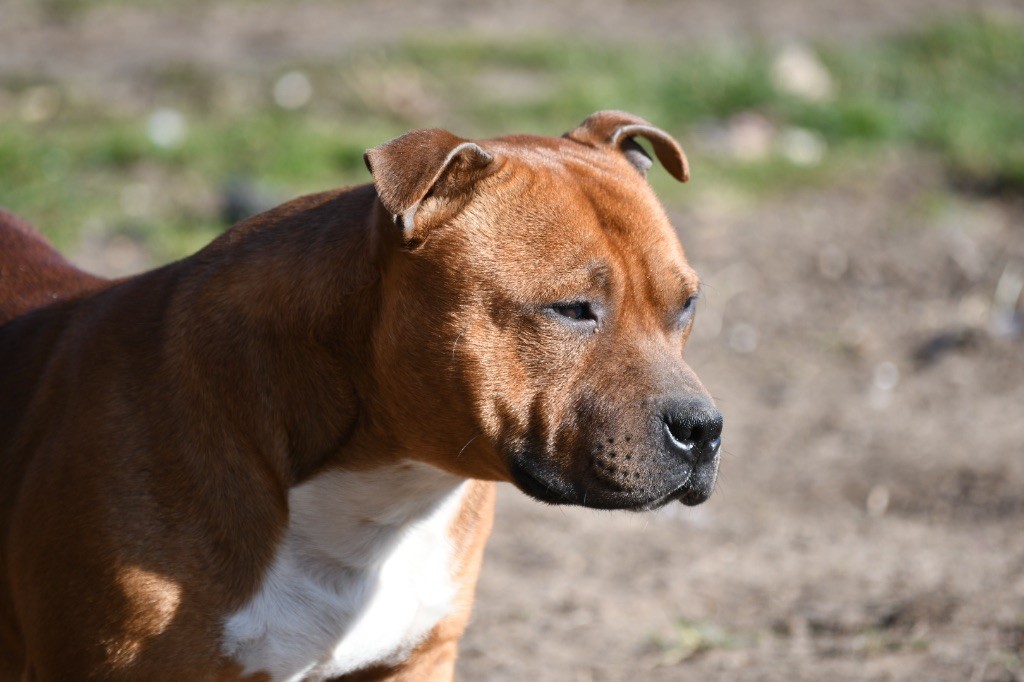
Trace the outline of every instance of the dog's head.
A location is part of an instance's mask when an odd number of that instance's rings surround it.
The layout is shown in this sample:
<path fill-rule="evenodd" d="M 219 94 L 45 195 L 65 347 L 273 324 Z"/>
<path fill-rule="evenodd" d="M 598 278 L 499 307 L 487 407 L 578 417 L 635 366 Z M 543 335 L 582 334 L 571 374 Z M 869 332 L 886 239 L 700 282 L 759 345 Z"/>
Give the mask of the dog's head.
<path fill-rule="evenodd" d="M 401 421 L 408 453 L 461 475 L 512 481 L 523 491 L 545 502 L 604 508 L 650 509 L 674 500 L 695 505 L 710 496 L 716 478 L 722 418 L 699 380 L 683 359 L 683 349 L 691 330 L 700 285 L 664 211 L 644 177 L 651 161 L 633 138 L 647 138 L 660 162 L 681 182 L 689 178 L 686 157 L 673 138 L 639 118 L 620 112 L 599 112 L 562 138 L 515 136 L 472 142 L 440 130 L 415 131 L 366 152 L 382 207 L 379 238 L 383 293 L 374 371 L 393 411 L 386 418 Z"/>

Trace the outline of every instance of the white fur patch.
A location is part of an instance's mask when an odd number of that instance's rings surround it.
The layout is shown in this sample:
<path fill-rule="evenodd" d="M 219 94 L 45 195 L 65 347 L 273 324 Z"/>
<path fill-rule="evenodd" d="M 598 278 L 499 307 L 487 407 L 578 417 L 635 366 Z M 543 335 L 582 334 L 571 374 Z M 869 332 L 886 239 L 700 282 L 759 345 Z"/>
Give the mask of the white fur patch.
<path fill-rule="evenodd" d="M 467 482 L 430 466 L 410 463 L 370 472 L 329 471 L 289 491 L 290 518 L 287 533 L 259 590 L 245 606 L 227 618 L 223 634 L 223 652 L 243 666 L 246 673 L 267 672 L 276 681 L 320 680 L 376 664 L 393 664 L 403 659 L 452 608 L 458 589 L 452 578 L 454 551 L 448 532 L 461 504 Z"/>

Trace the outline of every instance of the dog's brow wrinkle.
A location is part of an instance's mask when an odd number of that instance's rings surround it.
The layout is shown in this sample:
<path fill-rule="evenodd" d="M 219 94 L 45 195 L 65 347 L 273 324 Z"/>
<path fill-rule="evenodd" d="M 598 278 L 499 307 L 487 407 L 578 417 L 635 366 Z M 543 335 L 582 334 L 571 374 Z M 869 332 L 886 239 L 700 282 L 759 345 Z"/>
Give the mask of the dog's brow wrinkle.
<path fill-rule="evenodd" d="M 605 263 L 597 262 L 589 265 L 582 269 L 567 273 L 559 280 L 559 289 L 567 291 L 589 289 L 595 291 L 606 291 L 611 278 L 611 270 Z M 581 290 L 574 293 L 583 293 Z"/>

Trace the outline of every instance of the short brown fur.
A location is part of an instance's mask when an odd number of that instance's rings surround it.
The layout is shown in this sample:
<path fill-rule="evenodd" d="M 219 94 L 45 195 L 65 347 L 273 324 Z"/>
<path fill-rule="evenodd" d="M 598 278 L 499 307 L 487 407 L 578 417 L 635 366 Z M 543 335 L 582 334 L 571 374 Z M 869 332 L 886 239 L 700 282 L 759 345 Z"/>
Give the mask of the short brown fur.
<path fill-rule="evenodd" d="M 562 139 L 516 136 L 471 143 L 438 130 L 416 137 L 423 159 L 397 143 L 367 153 L 377 183 L 302 197 L 237 225 L 196 255 L 153 271 L 113 282 L 74 269 L 20 219 L 0 211 L 0 562 L 0 680 L 239 680 L 243 672 L 218 649 L 223 619 L 255 593 L 288 522 L 287 490 L 328 468 L 368 470 L 413 458 L 475 480 L 451 533 L 460 559 L 451 571 L 462 588 L 458 606 L 400 666 L 365 670 L 351 679 L 451 680 L 458 638 L 465 627 L 493 511 L 493 482 L 513 480 L 509 461 L 527 451 L 540 454 L 556 476 L 594 488 L 597 502 L 626 507 L 623 495 L 654 496 L 661 477 L 645 446 L 647 416 L 637 405 L 678 385 L 705 396 L 705 391 L 680 356 L 691 325 L 676 330 L 664 321 L 700 286 L 655 196 L 618 147 L 621 130 L 652 140 L 657 155 L 680 180 L 689 175 L 684 155 L 669 136 L 631 115 L 604 111 Z M 591 290 L 604 292 L 615 319 L 592 341 L 569 334 L 535 309 L 539 303 L 569 300 Z M 596 469 L 595 443 L 631 441 L 630 466 L 615 474 Z"/>

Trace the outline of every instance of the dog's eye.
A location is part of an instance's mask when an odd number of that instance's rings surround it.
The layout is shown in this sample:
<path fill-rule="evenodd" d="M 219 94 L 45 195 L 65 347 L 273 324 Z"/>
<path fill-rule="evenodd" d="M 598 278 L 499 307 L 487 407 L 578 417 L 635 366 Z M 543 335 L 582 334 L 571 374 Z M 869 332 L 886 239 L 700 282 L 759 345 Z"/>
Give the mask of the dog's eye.
<path fill-rule="evenodd" d="M 572 302 L 553 304 L 550 309 L 558 316 L 564 320 L 576 323 L 587 323 L 595 325 L 598 323 L 599 319 L 597 312 L 592 304 L 586 301 L 576 301 Z"/>
<path fill-rule="evenodd" d="M 572 303 L 555 305 L 555 310 L 561 315 L 573 320 L 592 319 L 593 317 L 588 304 L 584 302 L 576 302 Z"/>
<path fill-rule="evenodd" d="M 693 295 L 688 298 L 684 303 L 679 313 L 678 322 L 679 327 L 684 327 L 689 323 L 692 318 L 695 307 L 697 296 Z"/>

